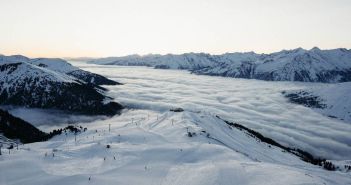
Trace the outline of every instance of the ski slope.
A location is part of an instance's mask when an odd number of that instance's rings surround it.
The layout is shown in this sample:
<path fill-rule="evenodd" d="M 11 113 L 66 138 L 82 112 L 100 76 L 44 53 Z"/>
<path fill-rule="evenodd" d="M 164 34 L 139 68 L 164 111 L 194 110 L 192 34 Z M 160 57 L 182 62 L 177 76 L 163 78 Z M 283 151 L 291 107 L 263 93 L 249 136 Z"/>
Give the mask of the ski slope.
<path fill-rule="evenodd" d="M 5 152 L 0 158 L 0 184 L 53 184 L 157 184 L 172 185 L 195 184 L 203 185 L 222 184 L 311 184 L 351 184 L 351 173 L 339 172 L 330 172 L 302 161 L 295 156 L 283 152 L 278 148 L 257 141 L 243 132 L 236 129 L 230 129 L 224 122 L 212 115 L 204 112 L 193 112 L 187 111 L 178 113 L 172 112 L 161 113 L 144 110 L 129 110 L 121 116 L 85 124 L 88 130 L 76 136 L 72 134 L 58 136 L 47 142 L 37 143 L 20 146 L 18 150 L 13 150 L 11 154 Z M 196 133 L 195 137 L 187 137 L 187 130 Z M 211 138 L 207 137 L 202 131 L 210 134 Z M 111 148 L 105 148 L 109 144 Z"/>

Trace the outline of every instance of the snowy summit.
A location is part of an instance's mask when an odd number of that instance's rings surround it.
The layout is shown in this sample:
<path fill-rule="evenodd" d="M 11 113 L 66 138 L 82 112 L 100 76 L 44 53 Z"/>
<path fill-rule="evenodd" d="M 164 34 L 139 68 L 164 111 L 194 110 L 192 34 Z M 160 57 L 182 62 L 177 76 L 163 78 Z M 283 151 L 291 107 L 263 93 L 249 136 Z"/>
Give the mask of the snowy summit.
<path fill-rule="evenodd" d="M 189 70 L 196 74 L 241 78 L 266 80 L 271 81 L 292 81 L 315 82 L 325 82 L 330 83 L 351 81 L 351 51 L 344 48 L 328 50 L 321 50 L 315 47 L 310 50 L 299 48 L 292 50 L 285 50 L 269 54 L 257 54 L 253 52 L 241 53 L 228 53 L 220 55 L 213 55 L 202 53 L 189 53 L 178 55 L 146 55 L 144 56 L 134 55 L 122 57 L 112 57 L 93 60 L 89 63 L 108 65 L 139 66 L 147 66 L 165 69 L 184 69 Z"/>

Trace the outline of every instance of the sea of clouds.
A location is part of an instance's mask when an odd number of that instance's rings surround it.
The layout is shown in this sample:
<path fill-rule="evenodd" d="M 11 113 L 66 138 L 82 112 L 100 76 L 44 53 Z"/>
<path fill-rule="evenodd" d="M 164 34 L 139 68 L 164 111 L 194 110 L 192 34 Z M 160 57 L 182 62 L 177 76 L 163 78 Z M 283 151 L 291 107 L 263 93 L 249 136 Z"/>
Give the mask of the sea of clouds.
<path fill-rule="evenodd" d="M 13 115 L 22 119 L 32 124 L 41 130 L 46 132 L 50 132 L 54 129 L 59 129 L 71 124 L 83 124 L 93 122 L 97 120 L 103 120 L 109 118 L 106 116 L 98 116 L 80 115 L 67 113 L 59 110 L 49 109 L 29 108 L 13 106 L 1 106 L 1 108 L 8 111 Z"/>
<path fill-rule="evenodd" d="M 222 117 L 231 121 L 237 122 L 260 132 L 266 136 L 271 137 L 282 144 L 300 148 L 316 155 L 336 159 L 351 159 L 351 124 L 335 119 L 324 116 L 317 112 L 309 108 L 303 106 L 290 103 L 280 92 L 287 90 L 301 89 L 325 85 L 320 83 L 282 82 L 275 82 L 217 77 L 195 75 L 191 74 L 187 71 L 173 70 L 164 70 L 141 67 L 104 66 L 84 64 L 80 63 L 79 66 L 86 70 L 98 73 L 125 84 L 121 86 L 106 86 L 109 90 L 108 95 L 114 98 L 129 108 L 140 109 L 149 109 L 162 112 L 175 107 L 181 107 L 186 110 L 197 111 L 205 111 Z"/>

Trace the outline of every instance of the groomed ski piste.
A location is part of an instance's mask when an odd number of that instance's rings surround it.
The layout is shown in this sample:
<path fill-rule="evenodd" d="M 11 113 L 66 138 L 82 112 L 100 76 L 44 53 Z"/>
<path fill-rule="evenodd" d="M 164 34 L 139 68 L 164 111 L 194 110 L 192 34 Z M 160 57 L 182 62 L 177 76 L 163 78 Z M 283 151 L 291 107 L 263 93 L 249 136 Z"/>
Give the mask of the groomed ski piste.
<path fill-rule="evenodd" d="M 225 122 L 209 112 L 195 112 L 188 110 L 181 112 L 168 111 L 161 113 L 148 110 L 127 110 L 120 116 L 116 116 L 106 120 L 99 120 L 83 125 L 88 130 L 75 135 L 71 133 L 59 135 L 48 141 L 44 142 L 20 145 L 18 150 L 14 149 L 10 151 L 3 149 L 0 158 L 0 184 L 8 185 L 23 184 L 49 184 L 53 185 L 72 184 L 150 184 L 178 185 L 191 184 L 195 185 L 234 184 L 351 184 L 351 174 L 343 171 L 328 171 L 320 167 L 304 162 L 296 156 L 286 152 L 281 149 L 259 141 L 245 132 L 235 128 L 230 128 Z"/>

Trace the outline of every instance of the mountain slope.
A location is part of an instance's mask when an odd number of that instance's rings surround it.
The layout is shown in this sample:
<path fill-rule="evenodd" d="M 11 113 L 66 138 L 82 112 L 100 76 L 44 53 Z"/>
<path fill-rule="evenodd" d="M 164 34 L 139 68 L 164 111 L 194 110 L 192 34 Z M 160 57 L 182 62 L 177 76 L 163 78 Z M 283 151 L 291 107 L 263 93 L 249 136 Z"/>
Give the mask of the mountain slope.
<path fill-rule="evenodd" d="M 92 60 L 91 63 L 106 65 L 128 65 L 147 66 L 165 69 L 186 69 L 191 71 L 196 74 L 239 78 L 256 79 L 272 81 L 293 81 L 316 82 L 321 82 L 330 83 L 351 81 L 351 51 L 346 49 L 321 50 L 317 47 L 310 50 L 299 48 L 292 50 L 284 50 L 279 52 L 268 54 L 257 54 L 252 52 L 244 53 L 228 53 L 221 55 L 212 55 L 200 53 L 190 53 L 179 55 L 150 55 L 142 56 L 134 55 L 123 57 L 114 57 Z"/>
<path fill-rule="evenodd" d="M 80 132 L 87 130 L 81 126 L 73 125 L 69 125 L 64 128 L 56 129 L 52 130 L 50 133 L 46 133 L 40 130 L 34 126 L 30 123 L 18 117 L 14 116 L 7 111 L 0 109 L 0 146 L 2 143 L 4 148 L 7 144 L 7 148 L 13 146 L 20 144 L 24 144 L 38 142 L 46 141 L 56 136 L 64 133 L 71 132 L 78 134 Z"/>
<path fill-rule="evenodd" d="M 88 62 L 91 63 L 106 65 L 111 65 L 142 66 L 146 66 L 153 67 L 161 69 L 187 69 L 189 70 L 194 69 L 198 69 L 206 67 L 210 67 L 213 66 L 213 58 L 211 55 L 202 53 L 185 53 L 187 54 L 177 55 L 168 54 L 166 55 L 144 55 L 146 56 L 133 55 L 122 57 L 112 57 L 93 60 Z"/>
<path fill-rule="evenodd" d="M 13 105 L 43 108 L 51 108 L 69 111 L 86 114 L 103 114 L 112 115 L 117 113 L 122 109 L 121 105 L 115 102 L 109 102 L 110 98 L 104 95 L 102 88 L 94 84 L 93 86 L 72 76 L 59 72 L 59 70 L 50 70 L 49 68 L 38 65 L 33 65 L 32 61 L 26 62 L 18 62 L 17 56 L 15 60 L 0 61 L 0 105 Z"/>
<path fill-rule="evenodd" d="M 82 70 L 77 67 L 73 66 L 66 61 L 61 59 L 55 58 L 37 58 L 31 59 L 24 56 L 18 55 L 8 56 L 0 55 L 0 64 L 3 62 L 24 62 L 28 63 L 44 68 L 50 69 L 50 70 L 69 75 L 93 85 L 97 86 L 98 85 L 118 85 L 121 83 L 116 82 L 105 77 L 97 74 Z"/>
<path fill-rule="evenodd" d="M 19 118 L 13 116 L 6 111 L 4 111 L 0 109 L 0 133 L 4 135 L 6 138 L 13 139 L 19 139 L 21 143 L 29 143 L 34 142 L 43 141 L 49 138 L 47 134 L 41 131 L 29 123 Z"/>
<path fill-rule="evenodd" d="M 20 146 L 20 150 L 14 150 L 10 155 L 4 153 L 1 158 L 0 169 L 5 169 L 0 176 L 0 181 L 12 184 L 23 184 L 23 178 L 28 185 L 35 184 L 169 184 L 175 185 L 188 184 L 200 185 L 225 184 L 293 184 L 297 185 L 310 184 L 322 185 L 327 184 L 351 184 L 350 174 L 343 169 L 335 172 L 325 170 L 320 167 L 304 162 L 294 155 L 283 151 L 279 148 L 259 141 L 239 129 L 231 128 L 221 120 L 207 113 L 183 112 L 165 112 L 161 114 L 151 111 L 136 110 L 127 112 L 121 116 L 115 117 L 108 120 L 87 124 L 88 130 L 77 135 L 70 134 L 57 136 L 46 142 L 36 143 Z M 106 130 L 109 124 L 111 124 L 111 131 Z M 191 138 L 187 132 L 192 132 Z"/>
<path fill-rule="evenodd" d="M 351 101 L 350 97 L 351 87 L 351 82 L 344 82 L 346 83 L 331 84 L 327 86 L 315 87 L 305 88 L 300 90 L 286 91 L 285 90 L 284 94 L 291 102 L 304 105 L 305 106 L 313 108 L 315 111 L 319 112 L 324 115 L 346 121 L 347 122 L 351 122 Z"/>

